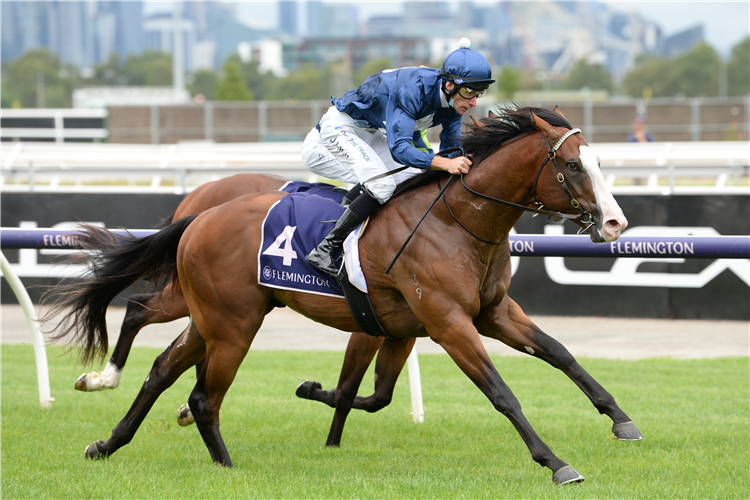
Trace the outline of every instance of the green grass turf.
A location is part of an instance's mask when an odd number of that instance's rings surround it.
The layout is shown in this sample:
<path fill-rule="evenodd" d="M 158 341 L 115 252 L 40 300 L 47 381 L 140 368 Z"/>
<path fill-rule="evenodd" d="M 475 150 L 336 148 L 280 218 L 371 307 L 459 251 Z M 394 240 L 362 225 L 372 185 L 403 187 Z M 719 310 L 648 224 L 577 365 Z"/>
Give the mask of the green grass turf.
<path fill-rule="evenodd" d="M 748 358 L 682 361 L 668 360 L 622 361 L 583 359 L 580 363 L 613 394 L 622 408 L 633 418 L 646 439 L 635 443 L 613 441 L 608 418 L 598 414 L 583 394 L 563 375 L 537 359 L 493 357 L 493 361 L 522 404 L 526 416 L 551 449 L 587 477 L 584 483 L 561 487 L 553 485 L 550 472 L 535 464 L 517 433 L 445 355 L 420 355 L 426 418 L 422 425 L 412 423 L 407 376 L 401 376 L 392 405 L 375 415 L 353 410 L 349 417 L 340 449 L 326 449 L 324 445 L 333 411 L 322 404 L 295 398 L 294 389 L 308 377 L 330 388 L 337 381 L 343 353 L 250 351 L 222 407 L 222 433 L 235 466 L 232 470 L 214 466 L 195 426 L 180 428 L 176 423 L 176 409 L 185 402 L 196 378 L 192 369 L 158 400 L 131 443 L 106 460 L 90 461 L 83 458 L 84 447 L 97 439 L 105 439 L 130 406 L 159 349 L 134 348 L 118 390 L 91 394 L 74 391 L 73 382 L 83 370 L 60 348 L 47 348 L 54 403 L 49 411 L 39 406 L 32 346 L 2 345 L 2 402 L 0 492 L 2 498 L 576 498 L 748 498 L 750 490 L 750 366 Z M 359 394 L 369 394 L 373 388 L 370 371 Z"/>

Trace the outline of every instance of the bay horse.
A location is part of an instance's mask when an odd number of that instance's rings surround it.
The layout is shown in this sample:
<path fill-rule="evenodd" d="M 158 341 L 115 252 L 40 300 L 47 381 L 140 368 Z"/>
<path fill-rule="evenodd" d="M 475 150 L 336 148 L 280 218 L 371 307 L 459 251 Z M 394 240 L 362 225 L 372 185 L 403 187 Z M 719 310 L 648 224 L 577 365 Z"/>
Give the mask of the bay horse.
<path fill-rule="evenodd" d="M 434 180 L 395 196 L 373 216 L 358 245 L 371 301 L 384 328 L 397 346 L 427 336 L 440 345 L 499 411 L 511 421 L 537 463 L 551 470 L 554 483 L 581 482 L 584 477 L 550 450 L 523 415 L 520 404 L 493 365 L 478 335 L 489 336 L 541 359 L 562 370 L 577 384 L 600 412 L 612 418 L 614 435 L 625 439 L 642 437 L 630 418 L 619 407 L 612 396 L 586 372 L 563 346 L 537 328 L 507 294 L 511 273 L 508 234 L 525 208 L 569 218 L 586 230 L 594 242 L 614 241 L 628 223 L 607 189 L 595 155 L 579 131 L 560 114 L 536 107 L 502 111 L 498 119 L 482 119 L 483 126 L 464 137 L 464 148 L 474 162 L 470 172 L 446 188 L 414 238 L 387 275 L 384 270 L 434 197 L 450 179 L 448 174 L 436 173 Z M 183 372 L 200 361 L 204 362 L 189 401 L 197 426 L 215 464 L 233 465 L 220 431 L 219 416 L 222 401 L 263 320 L 278 302 L 316 321 L 347 332 L 359 329 L 345 300 L 258 285 L 257 262 L 263 219 L 284 193 L 258 193 L 244 196 L 201 213 L 181 219 L 151 237 L 122 241 L 103 229 L 90 227 L 80 242 L 93 251 L 93 271 L 85 281 L 62 287 L 53 311 L 70 309 L 59 326 L 57 337 L 80 342 L 83 360 L 106 355 L 107 336 L 104 312 L 109 301 L 133 281 L 146 276 L 157 282 L 172 281 L 180 286 L 191 315 L 189 325 L 157 359 L 131 408 L 107 441 L 98 440 L 85 449 L 86 458 L 108 457 L 130 441 L 155 401 Z M 356 390 L 341 382 L 348 380 L 343 372 L 335 397 L 335 412 L 327 445 L 338 447 L 347 415 L 355 402 Z"/>

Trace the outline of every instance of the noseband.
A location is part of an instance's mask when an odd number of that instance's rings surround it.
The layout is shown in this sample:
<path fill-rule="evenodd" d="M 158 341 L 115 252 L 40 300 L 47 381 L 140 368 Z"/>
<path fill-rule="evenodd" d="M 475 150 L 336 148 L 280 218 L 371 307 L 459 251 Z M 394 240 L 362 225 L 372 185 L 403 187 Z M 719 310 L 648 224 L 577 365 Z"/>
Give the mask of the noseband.
<path fill-rule="evenodd" d="M 588 230 L 594 223 L 593 216 L 588 212 L 583 209 L 566 184 L 564 176 L 560 168 L 556 158 L 556 153 L 566 139 L 575 134 L 581 132 L 579 128 L 574 128 L 565 133 L 557 142 L 554 147 L 550 147 L 548 139 L 543 135 L 548 151 L 548 153 L 539 168 L 534 181 L 533 190 L 534 199 L 539 208 L 534 208 L 491 197 L 475 191 L 468 187 L 465 183 L 463 173 L 460 175 L 462 184 L 467 191 L 479 197 L 491 201 L 534 213 L 534 217 L 541 214 L 560 219 L 567 219 L 580 222 L 586 226 L 577 231 L 579 235 Z M 538 200 L 537 193 L 537 187 L 538 181 L 544 168 L 549 161 L 554 165 L 557 172 L 556 178 L 569 197 L 571 205 L 581 213 L 573 215 L 543 209 L 544 205 Z M 474 236 L 482 241 L 489 243 L 498 244 L 503 242 L 490 242 L 478 237 L 469 231 Z M 451 214 L 458 223 L 468 231 L 469 230 L 454 217 L 451 210 Z M 583 219 L 587 216 L 586 220 Z"/>
<path fill-rule="evenodd" d="M 561 170 L 558 162 L 556 156 L 557 151 L 566 139 L 572 135 L 582 132 L 579 128 L 574 128 L 565 133 L 558 141 L 554 147 L 550 147 L 549 141 L 543 136 L 548 149 L 548 155 L 540 166 L 535 179 L 533 189 L 535 202 L 539 207 L 539 209 L 543 208 L 543 204 L 538 200 L 537 193 L 537 183 L 546 164 L 551 161 L 554 165 L 557 172 L 556 178 L 567 194 L 573 207 L 580 211 L 579 217 L 573 220 L 580 220 L 583 224 L 587 224 L 586 228 L 582 228 L 579 234 L 584 231 L 588 230 L 593 224 L 593 217 L 590 213 L 583 210 L 579 203 L 566 185 L 564 176 Z M 588 220 L 584 220 L 584 216 L 588 216 Z"/>

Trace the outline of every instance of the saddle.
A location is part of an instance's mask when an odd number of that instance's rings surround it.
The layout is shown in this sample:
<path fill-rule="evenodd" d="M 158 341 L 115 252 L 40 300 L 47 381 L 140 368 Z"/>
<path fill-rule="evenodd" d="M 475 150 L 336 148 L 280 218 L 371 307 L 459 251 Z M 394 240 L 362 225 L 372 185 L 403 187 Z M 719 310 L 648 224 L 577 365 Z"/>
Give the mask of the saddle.
<path fill-rule="evenodd" d="M 287 185 L 285 191 L 294 191 L 285 196 L 270 209 L 263 224 L 263 237 L 258 256 L 258 279 L 260 284 L 269 287 L 344 298 L 362 331 L 375 337 L 390 337 L 378 321 L 368 294 L 351 283 L 346 267 L 342 265 L 339 275 L 335 279 L 308 265 L 304 257 L 327 232 L 326 225 L 317 222 L 336 220 L 344 209 L 340 204 L 343 194 L 333 186 L 322 184 L 311 185 L 295 181 L 294 185 Z M 279 301 L 272 301 L 272 307 L 284 307 Z"/>

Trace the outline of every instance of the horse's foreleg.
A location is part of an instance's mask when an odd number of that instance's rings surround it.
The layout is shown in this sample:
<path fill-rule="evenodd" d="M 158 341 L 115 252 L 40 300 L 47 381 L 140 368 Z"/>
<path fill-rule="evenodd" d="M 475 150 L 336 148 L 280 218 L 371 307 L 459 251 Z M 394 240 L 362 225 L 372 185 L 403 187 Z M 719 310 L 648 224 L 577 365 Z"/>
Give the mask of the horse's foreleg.
<path fill-rule="evenodd" d="M 112 431 L 112 436 L 105 442 L 100 440 L 87 447 L 84 454 L 88 458 L 98 458 L 110 455 L 131 441 L 140 425 L 161 393 L 172 385 L 182 373 L 205 356 L 205 343 L 192 324 L 161 354 L 157 357 L 149 374 L 134 402 L 126 415 Z"/>
<path fill-rule="evenodd" d="M 583 481 L 584 477 L 555 455 L 536 433 L 524 415 L 517 399 L 495 369 L 476 331 L 468 318 L 463 323 L 454 321 L 449 325 L 442 325 L 428 329 L 432 338 L 445 350 L 464 373 L 470 378 L 492 403 L 496 409 L 509 419 L 527 446 L 534 461 L 553 471 L 553 481 L 559 484 Z"/>
<path fill-rule="evenodd" d="M 623 440 L 641 440 L 643 436 L 632 421 L 617 404 L 613 396 L 607 391 L 589 374 L 581 367 L 569 351 L 560 343 L 545 333 L 534 324 L 511 298 L 506 296 L 498 309 L 489 320 L 482 319 L 476 322 L 482 334 L 499 340 L 515 349 L 543 360 L 566 374 L 586 395 L 599 412 L 610 417 L 613 422 L 612 430 L 617 438 Z"/>
<path fill-rule="evenodd" d="M 85 373 L 79 377 L 75 384 L 75 389 L 80 391 L 91 392 L 109 389 L 114 389 L 119 385 L 120 377 L 135 338 L 142 328 L 150 324 L 169 322 L 184 317 L 189 314 L 183 297 L 179 288 L 175 289 L 168 285 L 163 292 L 159 292 L 147 294 L 135 294 L 128 299 L 125 316 L 121 327 L 119 336 L 111 357 L 101 374 L 97 372 Z"/>

